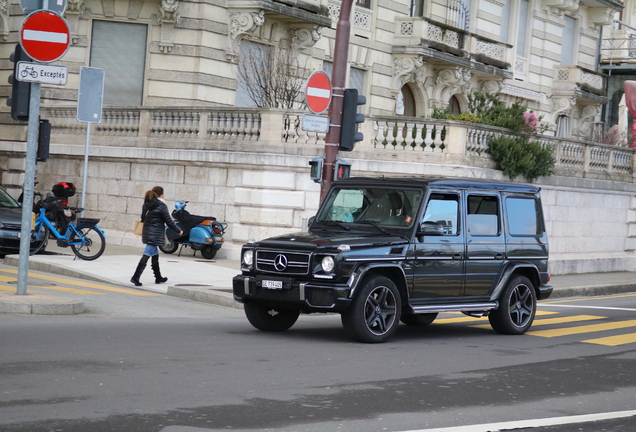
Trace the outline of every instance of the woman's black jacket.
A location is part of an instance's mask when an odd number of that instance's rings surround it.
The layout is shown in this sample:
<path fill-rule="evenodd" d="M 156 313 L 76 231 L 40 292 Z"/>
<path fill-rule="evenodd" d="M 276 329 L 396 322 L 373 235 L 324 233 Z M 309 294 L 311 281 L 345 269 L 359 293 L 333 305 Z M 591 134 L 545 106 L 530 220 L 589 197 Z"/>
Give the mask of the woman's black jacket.
<path fill-rule="evenodd" d="M 157 198 L 153 198 L 144 202 L 142 210 L 141 220 L 144 224 L 142 235 L 142 243 L 150 245 L 163 246 L 165 242 L 165 225 L 178 232 L 181 230 L 171 217 L 166 204 Z"/>

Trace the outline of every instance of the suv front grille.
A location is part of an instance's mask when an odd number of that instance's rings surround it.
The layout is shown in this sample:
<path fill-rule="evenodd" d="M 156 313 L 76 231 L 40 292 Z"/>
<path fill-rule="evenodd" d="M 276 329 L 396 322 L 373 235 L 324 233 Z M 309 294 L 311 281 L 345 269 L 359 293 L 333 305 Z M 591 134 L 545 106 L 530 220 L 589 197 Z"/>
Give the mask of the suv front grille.
<path fill-rule="evenodd" d="M 310 254 L 306 253 L 289 252 L 279 251 L 257 250 L 256 255 L 256 269 L 260 271 L 279 274 L 298 275 L 304 275 L 309 273 L 309 266 Z"/>

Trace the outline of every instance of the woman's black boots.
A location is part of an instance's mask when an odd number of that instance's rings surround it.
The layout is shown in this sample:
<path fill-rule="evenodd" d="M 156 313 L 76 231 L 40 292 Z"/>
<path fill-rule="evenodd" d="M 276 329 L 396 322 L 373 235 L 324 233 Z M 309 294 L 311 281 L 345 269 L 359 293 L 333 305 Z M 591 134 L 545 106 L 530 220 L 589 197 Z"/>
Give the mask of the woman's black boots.
<path fill-rule="evenodd" d="M 143 255 L 139 262 L 136 270 L 132 278 L 131 277 L 131 282 L 136 286 L 142 286 L 142 283 L 140 281 L 140 277 L 142 274 L 147 264 L 147 263 L 149 256 L 147 255 Z"/>
<path fill-rule="evenodd" d="M 151 266 L 155 276 L 155 283 L 158 284 L 166 282 L 169 279 L 166 277 L 162 277 L 160 270 L 159 263 L 159 254 L 152 256 L 151 262 Z"/>

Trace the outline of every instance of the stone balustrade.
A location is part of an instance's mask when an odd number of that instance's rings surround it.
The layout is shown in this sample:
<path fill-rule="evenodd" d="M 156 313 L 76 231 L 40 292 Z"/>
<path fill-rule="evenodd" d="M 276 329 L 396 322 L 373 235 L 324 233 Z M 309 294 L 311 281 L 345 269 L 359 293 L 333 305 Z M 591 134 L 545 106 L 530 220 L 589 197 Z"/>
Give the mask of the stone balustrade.
<path fill-rule="evenodd" d="M 203 110 L 195 108 L 167 109 L 105 109 L 102 122 L 92 127 L 92 140 L 104 146 L 149 146 L 145 142 L 151 140 L 154 148 L 193 148 L 191 142 L 204 142 L 195 149 L 231 149 L 235 151 L 263 152 L 266 143 L 268 152 L 292 153 L 313 155 L 322 153 L 326 134 L 303 131 L 301 127 L 302 111 L 291 111 L 272 109 L 218 108 Z M 467 166 L 495 168 L 488 151 L 489 139 L 509 132 L 501 128 L 455 121 L 397 116 L 371 116 L 360 126 L 365 138 L 349 156 L 353 158 L 394 160 L 396 154 L 409 152 L 420 155 L 414 160 L 425 161 L 428 154 L 432 163 L 460 163 Z M 636 160 L 633 149 L 589 142 L 560 139 L 541 135 L 536 137 L 543 146 L 551 146 L 554 151 L 557 174 L 572 177 L 603 177 L 608 173 L 621 175 L 621 181 L 633 182 Z M 85 138 L 85 124 L 76 121 L 74 109 L 50 109 L 45 115 L 52 123 L 52 143 L 83 143 Z M 211 143 L 219 143 L 223 147 L 213 147 Z M 122 140 L 112 139 L 120 136 Z"/>

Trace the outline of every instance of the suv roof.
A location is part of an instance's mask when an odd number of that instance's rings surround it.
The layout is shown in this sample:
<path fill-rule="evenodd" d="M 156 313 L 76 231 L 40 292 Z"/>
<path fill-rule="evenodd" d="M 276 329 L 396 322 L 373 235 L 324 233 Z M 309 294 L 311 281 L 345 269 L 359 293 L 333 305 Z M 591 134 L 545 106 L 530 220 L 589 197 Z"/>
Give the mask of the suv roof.
<path fill-rule="evenodd" d="M 388 185 L 400 187 L 418 187 L 422 188 L 432 186 L 460 189 L 487 189 L 491 190 L 530 193 L 536 194 L 540 191 L 539 187 L 531 185 L 507 183 L 488 180 L 479 180 L 455 178 L 429 177 L 422 176 L 404 177 L 386 177 L 354 177 L 335 181 L 336 185 L 354 185 L 363 184 L 367 186 L 372 185 Z"/>

